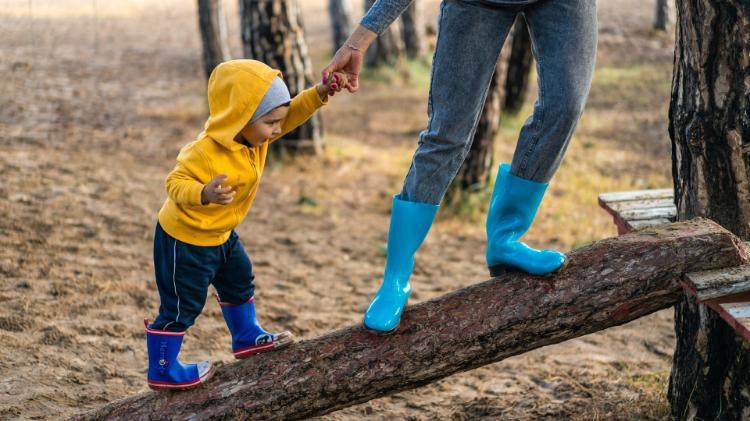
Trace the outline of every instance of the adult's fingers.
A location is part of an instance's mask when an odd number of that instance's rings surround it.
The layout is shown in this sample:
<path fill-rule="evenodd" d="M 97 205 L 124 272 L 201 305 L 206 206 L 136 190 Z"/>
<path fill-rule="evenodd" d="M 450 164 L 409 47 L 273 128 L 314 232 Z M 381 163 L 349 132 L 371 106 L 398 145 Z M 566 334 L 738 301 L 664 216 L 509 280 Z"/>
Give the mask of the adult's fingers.
<path fill-rule="evenodd" d="M 328 84 L 328 78 L 332 73 L 337 71 L 341 69 L 346 66 L 349 62 L 351 58 L 351 52 L 345 49 L 340 48 L 335 54 L 330 63 L 323 69 L 321 73 L 323 78 L 323 83 Z"/>
<path fill-rule="evenodd" d="M 353 93 L 357 91 L 359 87 L 358 84 L 358 77 L 357 75 L 349 74 L 348 79 L 347 90 L 351 93 Z"/>

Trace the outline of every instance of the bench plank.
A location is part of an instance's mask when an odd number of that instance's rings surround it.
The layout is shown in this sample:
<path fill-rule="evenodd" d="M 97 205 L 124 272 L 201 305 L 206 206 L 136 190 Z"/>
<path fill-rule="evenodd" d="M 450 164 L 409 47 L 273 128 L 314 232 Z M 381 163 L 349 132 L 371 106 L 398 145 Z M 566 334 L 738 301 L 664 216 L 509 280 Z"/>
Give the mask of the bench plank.
<path fill-rule="evenodd" d="M 748 341 L 750 341 L 750 303 L 744 302 L 746 303 L 725 303 L 716 305 L 719 308 L 714 308 L 727 323 L 734 328 L 735 331 Z"/>
<path fill-rule="evenodd" d="M 635 201 L 604 202 L 604 206 L 607 206 L 612 209 L 619 212 L 635 209 L 643 209 L 664 208 L 675 207 L 673 198 L 667 198 L 665 199 L 647 199 Z"/>
<path fill-rule="evenodd" d="M 750 265 L 743 265 L 737 267 L 693 273 L 689 273 L 685 274 L 684 279 L 695 295 L 701 302 L 716 301 L 725 301 L 731 297 L 736 297 L 743 294 L 750 294 Z"/>
<path fill-rule="evenodd" d="M 606 202 L 633 201 L 651 199 L 668 199 L 674 197 L 674 193 L 672 188 L 666 188 L 662 189 L 652 189 L 635 191 L 613 192 L 604 193 L 600 194 L 599 198 Z"/>
<path fill-rule="evenodd" d="M 674 196 L 673 188 L 666 188 L 623 192 L 612 192 L 600 194 L 598 198 L 599 205 L 613 217 L 613 221 L 618 229 L 618 236 L 639 229 L 672 222 L 676 219 L 676 208 L 673 202 Z"/>
<path fill-rule="evenodd" d="M 684 275 L 682 285 L 687 292 L 695 296 L 700 302 L 715 310 L 741 337 L 750 342 L 750 264 L 730 268 L 688 273 Z M 750 243 L 745 242 L 744 246 L 747 251 Z"/>
<path fill-rule="evenodd" d="M 630 231 L 651 227 L 658 225 L 667 224 L 673 221 L 667 218 L 655 218 L 653 219 L 646 220 L 626 221 L 628 228 L 630 229 L 626 232 L 632 232 Z"/>
<path fill-rule="evenodd" d="M 621 217 L 628 221 L 636 220 L 659 219 L 666 219 L 670 220 L 676 217 L 676 209 L 674 205 L 669 207 L 662 207 L 647 209 L 642 208 L 625 210 L 620 212 Z"/>

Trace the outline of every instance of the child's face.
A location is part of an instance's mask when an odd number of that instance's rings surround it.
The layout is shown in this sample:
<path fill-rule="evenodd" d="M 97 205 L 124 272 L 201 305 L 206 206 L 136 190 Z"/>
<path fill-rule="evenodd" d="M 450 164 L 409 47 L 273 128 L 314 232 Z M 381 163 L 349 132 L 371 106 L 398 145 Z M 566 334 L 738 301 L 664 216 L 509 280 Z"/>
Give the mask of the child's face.
<path fill-rule="evenodd" d="M 244 138 L 246 142 L 253 146 L 259 146 L 269 139 L 281 134 L 281 123 L 286 117 L 289 110 L 289 106 L 280 106 L 269 112 L 253 123 L 248 123 L 240 132 L 240 136 Z"/>

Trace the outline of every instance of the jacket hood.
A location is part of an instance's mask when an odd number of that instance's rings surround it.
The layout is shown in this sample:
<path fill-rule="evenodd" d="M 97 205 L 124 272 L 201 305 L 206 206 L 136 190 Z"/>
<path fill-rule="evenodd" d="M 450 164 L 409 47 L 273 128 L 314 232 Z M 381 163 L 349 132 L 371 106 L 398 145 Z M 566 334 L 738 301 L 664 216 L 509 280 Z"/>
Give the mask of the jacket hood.
<path fill-rule="evenodd" d="M 245 147 L 241 144 L 234 141 L 235 137 L 250 120 L 274 78 L 281 77 L 281 72 L 259 61 L 246 59 L 228 61 L 220 64 L 213 71 L 209 79 L 207 93 L 210 116 L 205 124 L 204 131 L 201 136 L 208 136 L 226 148 L 235 151 Z"/>

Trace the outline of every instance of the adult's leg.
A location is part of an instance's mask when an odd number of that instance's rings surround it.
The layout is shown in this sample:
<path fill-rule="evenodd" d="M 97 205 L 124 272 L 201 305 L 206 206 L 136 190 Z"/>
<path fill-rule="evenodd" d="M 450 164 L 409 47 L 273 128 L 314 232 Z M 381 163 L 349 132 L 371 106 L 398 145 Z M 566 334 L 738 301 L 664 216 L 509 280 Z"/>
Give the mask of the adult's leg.
<path fill-rule="evenodd" d="M 434 53 L 428 107 L 428 126 L 420 135 L 419 144 L 406 177 L 400 199 L 412 202 L 439 204 L 465 158 L 474 135 L 500 50 L 514 21 L 517 12 L 510 9 L 483 6 L 477 2 L 447 0 L 442 3 L 439 23 L 436 49 Z"/>
<path fill-rule="evenodd" d="M 538 79 L 538 97 L 533 114 L 521 129 L 510 173 L 526 180 L 545 183 L 551 179 L 559 167 L 577 123 L 581 115 L 588 95 L 596 58 L 597 28 L 596 5 L 595 0 L 574 0 L 570 1 L 545 1 L 527 7 L 524 11 L 532 41 L 533 51 L 537 63 Z"/>
<path fill-rule="evenodd" d="M 553 250 L 536 250 L 519 241 L 532 224 L 551 178 L 559 166 L 584 105 L 589 88 L 595 59 L 596 45 L 596 13 L 594 0 L 575 0 L 571 1 L 546 1 L 527 6 L 524 11 L 530 32 L 539 75 L 538 99 L 532 115 L 521 130 L 512 165 L 502 165 L 498 173 L 487 218 L 487 248 L 486 257 L 491 276 L 498 276 L 508 269 L 520 270 L 535 275 L 544 275 L 561 269 L 567 260 L 563 253 Z"/>
<path fill-rule="evenodd" d="M 400 197 L 394 197 L 388 239 L 388 250 L 383 282 L 365 314 L 364 325 L 377 332 L 390 332 L 396 328 L 411 290 L 409 280 L 414 264 L 414 255 L 428 233 L 443 195 L 462 163 L 469 148 L 501 47 L 516 14 L 506 9 L 487 8 L 474 1 L 447 0 L 442 3 L 437 44 L 434 56 L 428 108 L 429 122 L 427 129 L 423 131 Z"/>

